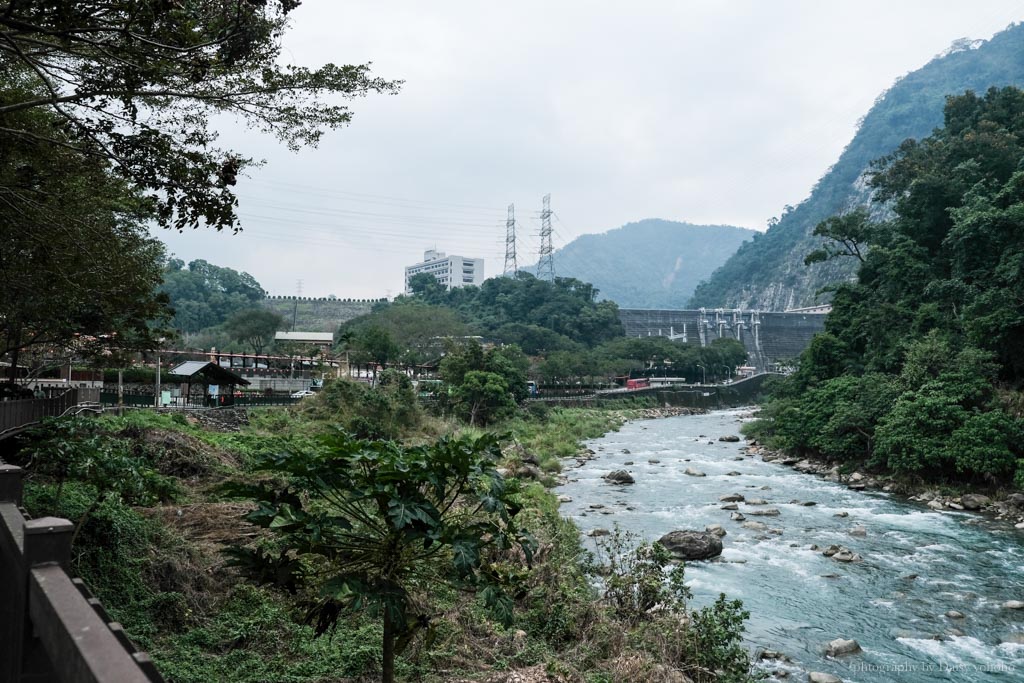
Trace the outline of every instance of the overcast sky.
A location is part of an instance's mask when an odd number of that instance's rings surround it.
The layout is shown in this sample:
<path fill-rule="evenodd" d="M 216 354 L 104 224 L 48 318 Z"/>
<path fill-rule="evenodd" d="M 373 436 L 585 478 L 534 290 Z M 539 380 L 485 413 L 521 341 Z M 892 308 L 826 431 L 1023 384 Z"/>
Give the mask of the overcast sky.
<path fill-rule="evenodd" d="M 188 261 L 197 258 L 252 273 L 271 294 L 295 294 L 300 278 L 304 296 L 378 297 L 401 292 L 404 266 L 420 261 L 425 248 L 484 259 L 487 276 L 500 274 L 503 266 L 506 206 L 516 204 L 520 264 L 536 262 L 541 196 L 552 194 L 556 249 L 580 234 L 601 232 L 648 217 L 760 229 L 786 205 L 800 202 L 853 136 L 857 121 L 896 78 L 920 67 L 960 37 L 986 38 L 1024 17 L 1024 0 L 864 0 L 837 2 L 797 0 L 598 2 L 460 2 L 304 0 L 285 41 L 287 59 L 305 65 L 373 62 L 376 76 L 406 81 L 399 95 L 354 100 L 352 126 L 327 135 L 318 147 L 295 153 L 239 126 L 224 126 L 221 143 L 267 163 L 238 182 L 242 234 L 156 232 L 173 254 Z"/>

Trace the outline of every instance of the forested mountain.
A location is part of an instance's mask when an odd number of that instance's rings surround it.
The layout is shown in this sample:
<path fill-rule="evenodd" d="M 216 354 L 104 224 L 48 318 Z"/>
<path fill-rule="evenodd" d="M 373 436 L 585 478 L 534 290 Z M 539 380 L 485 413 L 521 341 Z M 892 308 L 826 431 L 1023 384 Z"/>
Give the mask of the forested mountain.
<path fill-rule="evenodd" d="M 683 308 L 696 286 L 727 260 L 745 240 L 749 240 L 758 233 L 752 230 L 725 225 L 700 225 L 656 219 L 646 219 L 600 234 L 582 235 L 554 253 L 556 275 L 568 277 L 591 283 L 599 290 L 601 299 L 610 299 L 625 308 Z M 528 266 L 528 271 L 536 273 L 536 266 Z"/>
<path fill-rule="evenodd" d="M 786 212 L 766 233 L 756 235 L 696 290 L 690 305 L 712 307 L 723 306 L 778 310 L 820 302 L 815 293 L 824 285 L 854 278 L 854 259 L 838 259 L 805 267 L 803 257 L 820 247 L 821 240 L 811 235 L 816 224 L 830 216 L 868 202 L 869 192 L 863 175 L 873 160 L 893 152 L 905 138 L 924 138 L 942 123 L 944 98 L 970 90 L 982 93 L 992 86 L 1024 85 L 1024 25 L 1015 25 L 984 42 L 959 40 L 945 53 L 918 70 L 907 75 L 879 97 L 835 165 L 818 181 L 808 199 Z M 875 207 L 874 212 L 885 211 L 885 207 Z"/>

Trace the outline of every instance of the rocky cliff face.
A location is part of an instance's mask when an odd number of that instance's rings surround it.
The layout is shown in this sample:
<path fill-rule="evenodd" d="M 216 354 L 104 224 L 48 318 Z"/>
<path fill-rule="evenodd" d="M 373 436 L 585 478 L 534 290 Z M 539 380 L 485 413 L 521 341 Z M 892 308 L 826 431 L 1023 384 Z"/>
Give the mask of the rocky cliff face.
<path fill-rule="evenodd" d="M 871 162 L 892 152 L 904 139 L 925 137 L 942 122 L 942 111 L 946 95 L 1010 85 L 1024 86 L 1024 24 L 1011 27 L 987 41 L 961 41 L 917 71 L 908 74 L 879 97 L 836 164 L 818 181 L 808 198 L 787 212 L 765 233 L 742 245 L 735 254 L 697 289 L 688 307 L 718 307 L 780 310 L 826 302 L 829 296 L 817 294 L 823 287 L 855 277 L 855 264 L 849 259 L 804 266 L 803 257 L 820 246 L 820 240 L 811 236 L 815 226 L 826 218 L 869 202 L 870 195 L 864 181 Z"/>

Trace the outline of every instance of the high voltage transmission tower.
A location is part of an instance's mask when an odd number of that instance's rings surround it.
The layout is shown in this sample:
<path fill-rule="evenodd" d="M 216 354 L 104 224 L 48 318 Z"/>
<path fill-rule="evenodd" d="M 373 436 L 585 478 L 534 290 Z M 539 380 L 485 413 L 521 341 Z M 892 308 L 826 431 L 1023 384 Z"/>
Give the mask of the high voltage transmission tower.
<path fill-rule="evenodd" d="M 505 259 L 503 276 L 514 276 L 518 269 L 517 262 L 516 248 L 515 215 L 514 204 L 508 205 L 508 215 L 506 223 L 506 244 Z"/>
<path fill-rule="evenodd" d="M 537 270 L 537 278 L 554 282 L 555 277 L 552 240 L 552 231 L 550 201 L 550 194 L 543 196 L 543 207 L 541 213 L 541 229 L 540 236 L 541 240 Z"/>

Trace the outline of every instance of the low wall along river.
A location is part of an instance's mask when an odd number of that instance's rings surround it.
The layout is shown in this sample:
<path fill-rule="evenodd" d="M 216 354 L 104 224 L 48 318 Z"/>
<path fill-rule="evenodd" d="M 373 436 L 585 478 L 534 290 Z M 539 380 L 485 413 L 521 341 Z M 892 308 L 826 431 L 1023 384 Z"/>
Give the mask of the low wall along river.
<path fill-rule="evenodd" d="M 566 474 L 570 481 L 556 491 L 573 499 L 561 508 L 585 532 L 615 525 L 653 540 L 674 529 L 702 529 L 716 523 L 727 529 L 721 561 L 687 563 L 686 574 L 698 605 L 711 603 L 720 592 L 742 600 L 752 616 L 748 624 L 750 647 L 779 650 L 793 659 L 793 664 L 771 664 L 768 671 L 787 670 L 790 680 L 807 680 L 801 671 L 830 672 L 848 683 L 958 681 L 975 683 L 1024 681 L 1024 610 L 1005 609 L 1004 602 L 1024 599 L 1024 531 L 974 513 L 938 512 L 882 492 L 862 492 L 743 454 L 743 443 L 718 442 L 718 436 L 740 433 L 741 409 L 628 423 L 620 431 L 586 443 L 598 456 Z M 721 507 L 720 496 L 735 493 L 764 504 L 738 503 L 739 512 L 766 525 L 764 529 L 745 528 Z M 836 638 L 856 639 L 864 653 L 832 659 L 824 655 L 825 644 Z M 862 562 L 842 563 L 823 556 L 820 549 L 841 544 L 864 557 Z M 600 477 L 617 468 L 632 472 L 636 484 L 625 486 L 608 484 Z M 779 511 L 778 516 L 754 516 L 769 507 Z M 702 477 L 683 474 L 686 467 L 706 474 Z M 860 526 L 864 536 L 849 533 Z"/>

